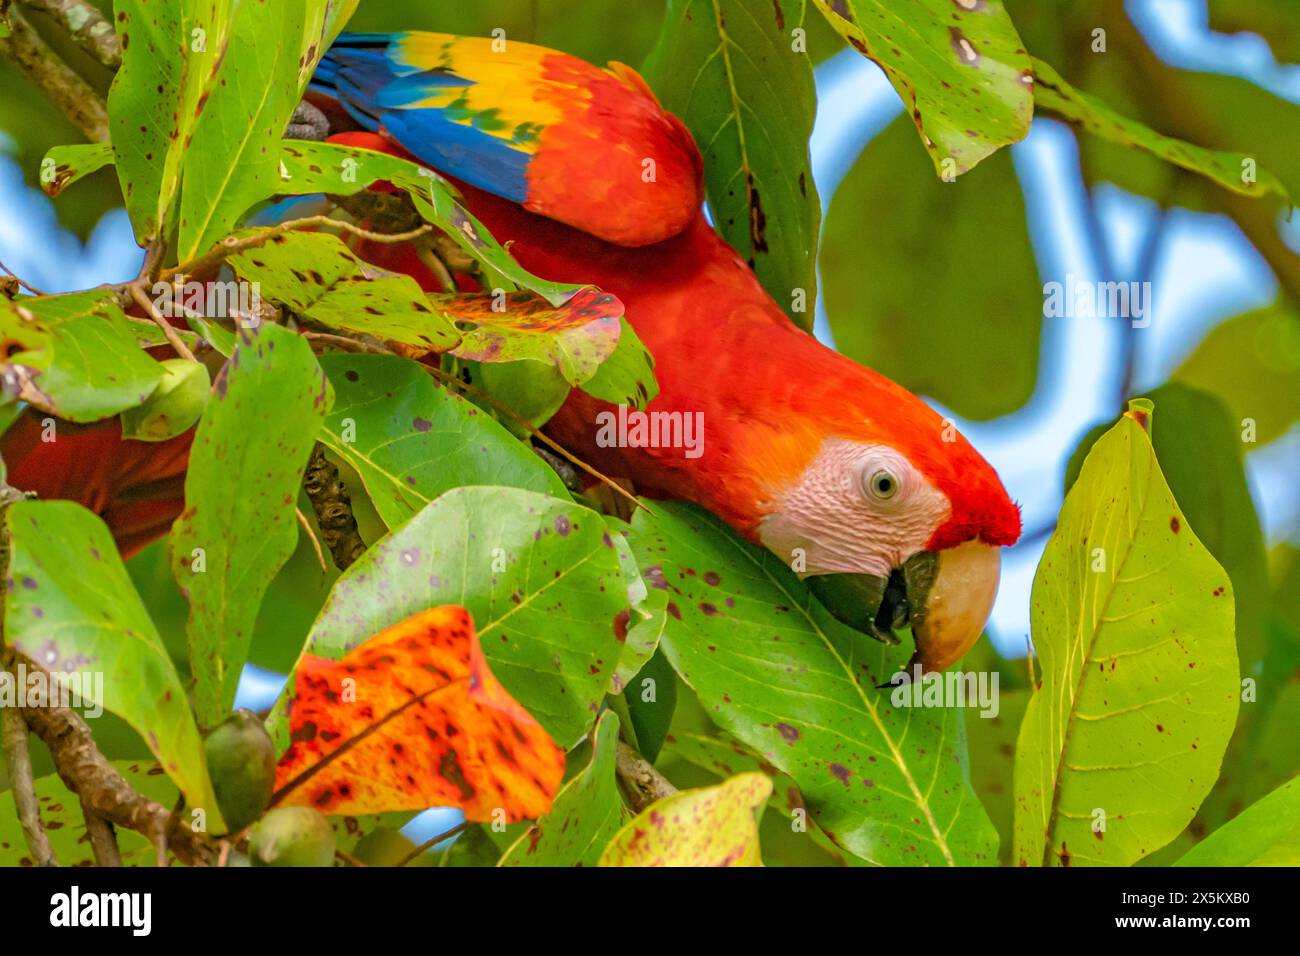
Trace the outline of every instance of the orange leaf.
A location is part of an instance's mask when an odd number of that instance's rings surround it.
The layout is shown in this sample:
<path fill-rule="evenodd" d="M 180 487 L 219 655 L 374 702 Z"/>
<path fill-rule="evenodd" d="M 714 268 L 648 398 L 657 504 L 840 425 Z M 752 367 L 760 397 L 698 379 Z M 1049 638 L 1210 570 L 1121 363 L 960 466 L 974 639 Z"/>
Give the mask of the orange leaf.
<path fill-rule="evenodd" d="M 528 712 L 510 696 L 488 669 L 469 613 L 463 607 L 448 605 L 421 612 L 372 637 L 337 661 L 304 654 L 296 673 L 296 694 L 289 711 L 291 742 L 276 768 L 277 803 L 315 806 L 324 813 L 354 815 L 447 806 L 459 806 L 471 821 L 489 820 L 499 808 L 510 822 L 538 817 L 548 811 L 563 774 L 564 754 Z"/>

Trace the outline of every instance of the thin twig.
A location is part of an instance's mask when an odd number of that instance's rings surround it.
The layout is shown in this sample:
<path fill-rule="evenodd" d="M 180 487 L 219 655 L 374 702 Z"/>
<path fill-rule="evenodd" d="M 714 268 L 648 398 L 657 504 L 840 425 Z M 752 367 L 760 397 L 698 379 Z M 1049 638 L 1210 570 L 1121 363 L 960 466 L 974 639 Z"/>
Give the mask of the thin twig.
<path fill-rule="evenodd" d="M 137 282 L 128 285 L 128 291 L 137 304 L 141 306 L 147 314 L 161 330 L 172 348 L 181 358 L 196 361 L 193 353 L 180 337 L 177 331 L 163 315 L 145 293 L 143 285 Z"/>
<path fill-rule="evenodd" d="M 390 244 L 409 242 L 432 231 L 434 227 L 429 224 L 401 233 L 377 233 L 326 215 L 318 215 L 288 221 L 247 236 L 229 236 L 215 244 L 211 249 L 194 259 L 163 271 L 158 278 L 167 282 L 177 275 L 195 275 L 217 266 L 229 258 L 262 246 L 291 232 L 325 228 L 337 228 L 368 241 Z"/>
<path fill-rule="evenodd" d="M 320 542 L 315 532 L 307 518 L 300 508 L 295 507 L 295 513 L 299 524 L 308 537 L 312 545 L 322 572 L 328 572 L 328 568 Z"/>
<path fill-rule="evenodd" d="M 395 867 L 403 867 L 416 860 L 423 854 L 440 843 L 464 831 L 471 825 L 471 821 L 466 820 L 448 830 L 425 841 L 407 854 L 394 864 Z"/>
<path fill-rule="evenodd" d="M 301 333 L 304 338 L 324 346 L 332 346 L 340 350 L 352 353 L 392 355 L 397 354 L 387 347 L 336 334 L 306 330 Z"/>
<path fill-rule="evenodd" d="M 25 288 L 33 294 L 37 296 L 44 296 L 45 294 L 24 280 L 0 260 L 0 270 L 12 277 L 21 287 Z"/>
<path fill-rule="evenodd" d="M 120 42 L 112 26 L 96 8 L 85 0 L 21 0 L 27 7 L 47 14 L 60 23 L 78 45 L 100 63 L 114 70 L 121 65 L 122 49 Z"/>
<path fill-rule="evenodd" d="M 0 40 L 0 53 L 12 59 L 22 73 L 45 94 L 91 142 L 107 142 L 109 138 L 109 119 L 105 102 L 94 89 L 65 63 L 46 43 L 17 8 L 10 6 L 7 18 L 12 34 Z"/>
<path fill-rule="evenodd" d="M 335 851 L 335 856 L 353 867 L 362 868 L 366 868 L 367 864 L 363 862 L 354 856 L 336 848 Z"/>
<path fill-rule="evenodd" d="M 634 810 L 639 813 L 658 800 L 678 792 L 676 787 L 669 781 L 644 757 L 620 739 L 617 746 L 616 759 L 616 773 Z"/>
<path fill-rule="evenodd" d="M 98 815 L 83 802 L 82 809 L 88 836 L 97 866 L 104 867 L 121 867 L 122 862 L 112 825 Z"/>
<path fill-rule="evenodd" d="M 11 789 L 22 831 L 35 865 L 43 867 L 57 866 L 57 860 L 40 818 L 38 801 L 35 794 L 32 768 L 28 746 L 28 726 L 20 710 L 15 707 L 0 707 L 0 729 L 3 735 L 3 748 L 7 763 Z M 10 677 L 16 681 L 16 676 L 9 671 Z"/>
<path fill-rule="evenodd" d="M 137 276 L 137 282 L 144 283 L 151 283 L 156 278 L 156 273 L 162 262 L 166 251 L 166 244 L 160 240 L 153 240 L 146 249 L 141 268 Z"/>
<path fill-rule="evenodd" d="M 456 291 L 455 282 L 448 268 L 436 254 L 431 246 L 423 242 L 419 242 L 412 244 L 418 259 L 433 275 L 440 285 L 443 291 L 448 293 Z"/>

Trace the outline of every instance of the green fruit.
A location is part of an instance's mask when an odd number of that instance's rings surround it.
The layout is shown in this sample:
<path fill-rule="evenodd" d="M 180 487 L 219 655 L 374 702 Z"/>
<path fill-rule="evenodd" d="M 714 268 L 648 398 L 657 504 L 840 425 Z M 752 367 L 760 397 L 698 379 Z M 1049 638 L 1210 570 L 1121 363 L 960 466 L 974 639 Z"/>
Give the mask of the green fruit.
<path fill-rule="evenodd" d="M 209 773 L 220 810 L 230 833 L 239 832 L 259 818 L 270 800 L 274 788 L 276 759 L 274 745 L 261 720 L 251 711 L 242 709 L 234 712 L 208 735 L 205 741 L 205 751 Z"/>
<path fill-rule="evenodd" d="M 164 441 L 184 433 L 197 422 L 203 413 L 209 396 L 210 382 L 207 367 L 198 362 L 182 359 L 162 361 L 163 375 L 159 384 L 142 405 L 121 413 L 122 434 L 125 438 L 149 441 Z"/>
<path fill-rule="evenodd" d="M 334 833 L 327 818 L 314 808 L 294 806 L 277 808 L 267 813 L 252 829 L 249 836 L 249 854 L 254 866 L 301 867 L 326 867 L 332 865 L 335 851 Z"/>

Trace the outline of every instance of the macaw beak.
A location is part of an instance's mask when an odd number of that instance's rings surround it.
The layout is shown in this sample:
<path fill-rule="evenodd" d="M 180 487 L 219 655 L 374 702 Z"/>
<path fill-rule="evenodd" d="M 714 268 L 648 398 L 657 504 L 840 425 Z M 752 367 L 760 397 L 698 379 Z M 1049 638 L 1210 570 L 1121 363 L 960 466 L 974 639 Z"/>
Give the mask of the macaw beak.
<path fill-rule="evenodd" d="M 1000 548 L 976 540 L 937 552 L 926 551 L 915 554 L 884 578 L 875 575 L 846 573 L 816 576 L 809 580 L 810 589 L 838 620 L 887 644 L 900 642 L 892 629 L 910 625 L 917 648 L 907 667 L 920 663 L 924 673 L 944 670 L 959 660 L 977 640 L 991 612 L 1000 577 Z"/>

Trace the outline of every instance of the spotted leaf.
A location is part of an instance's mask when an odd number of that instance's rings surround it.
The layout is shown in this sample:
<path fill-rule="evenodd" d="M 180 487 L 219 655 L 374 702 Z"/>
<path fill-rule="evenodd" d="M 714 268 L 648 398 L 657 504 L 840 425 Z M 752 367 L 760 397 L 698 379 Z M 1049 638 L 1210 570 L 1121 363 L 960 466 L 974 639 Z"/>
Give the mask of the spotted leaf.
<path fill-rule="evenodd" d="M 940 175 L 964 173 L 1001 147 L 1020 140 L 1027 134 L 1033 111 L 1031 60 L 1001 0 L 911 0 L 905 4 L 888 0 L 814 0 L 830 23 L 855 49 L 880 65 L 904 102 Z"/>
<path fill-rule="evenodd" d="M 758 819 L 772 791 L 772 781 L 763 773 L 744 773 L 730 779 L 718 786 L 684 791 L 656 801 L 617 833 L 600 859 L 600 866 L 678 867 L 728 867 L 761 865 Z"/>
<path fill-rule="evenodd" d="M 563 774 L 564 753 L 526 710 L 509 695 L 488 669 L 470 614 L 463 608 L 449 605 L 423 611 L 375 635 L 337 661 L 305 654 L 296 671 L 296 695 L 289 709 L 290 744 L 277 766 L 277 787 L 282 803 L 314 806 L 329 814 L 361 814 L 451 806 L 460 807 L 471 821 L 491 820 L 499 809 L 510 823 L 539 816 L 548 811 Z"/>

